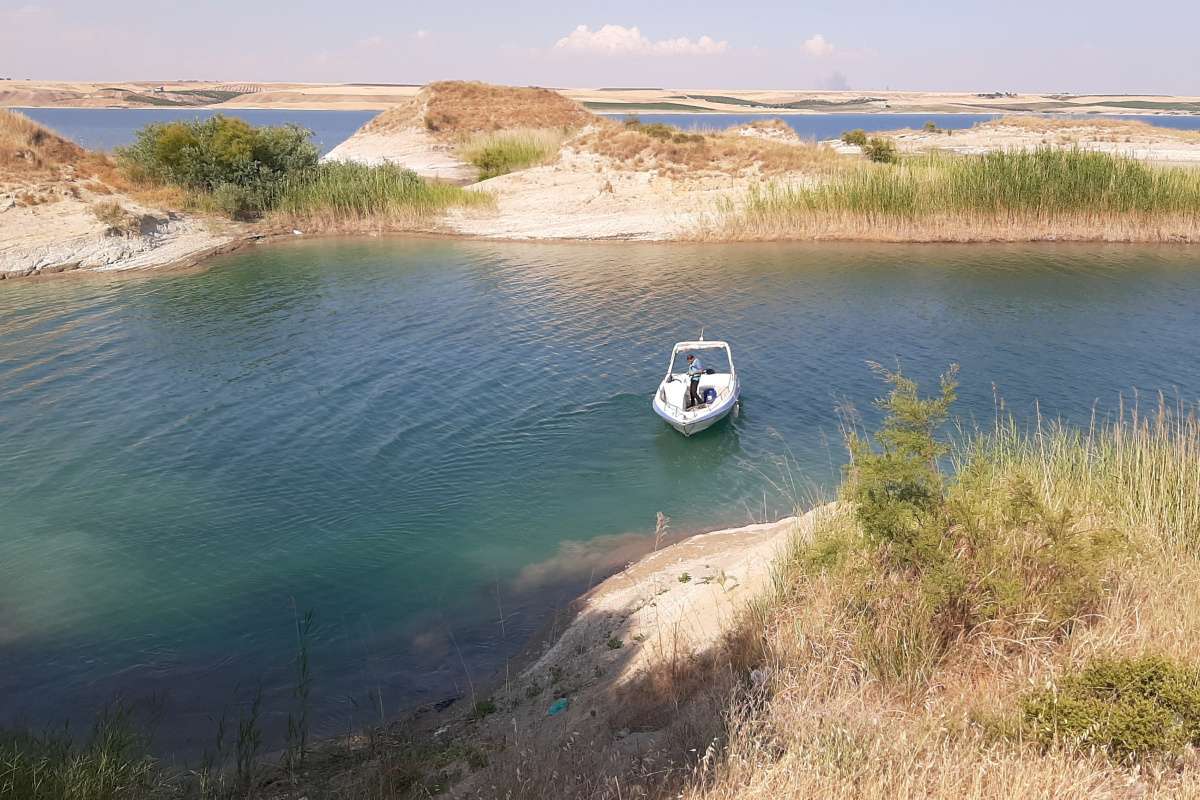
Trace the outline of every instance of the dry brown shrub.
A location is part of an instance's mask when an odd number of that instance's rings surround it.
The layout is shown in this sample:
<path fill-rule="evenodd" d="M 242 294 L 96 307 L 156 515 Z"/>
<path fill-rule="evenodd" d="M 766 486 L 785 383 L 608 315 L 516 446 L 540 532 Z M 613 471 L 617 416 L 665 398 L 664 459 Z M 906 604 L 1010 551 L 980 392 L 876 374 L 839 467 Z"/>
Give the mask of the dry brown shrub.
<path fill-rule="evenodd" d="M 106 200 L 95 203 L 91 207 L 92 213 L 100 223 L 106 226 L 108 233 L 115 235 L 132 235 L 138 232 L 141 226 L 141 217 L 128 211 L 118 202 L 114 200 Z"/>
<path fill-rule="evenodd" d="M 1162 127 L 1136 120 L 1050 118 L 1042 116 L 1007 116 L 1002 118 L 983 123 L 976 127 L 987 129 L 1007 127 L 1037 133 L 1070 131 L 1082 136 L 1101 137 L 1109 136 L 1120 137 L 1135 137 L 1155 140 L 1164 138 L 1200 142 L 1200 131 L 1191 131 Z"/>
<path fill-rule="evenodd" d="M 465 81 L 441 81 L 427 85 L 410 101 L 382 113 L 364 127 L 364 132 L 384 132 L 422 126 L 440 137 L 512 129 L 561 129 L 578 128 L 598 119 L 577 103 L 551 90 L 533 87 L 512 87 Z"/>
<path fill-rule="evenodd" d="M 771 118 L 767 119 L 755 120 L 741 127 L 765 131 L 777 131 L 783 134 L 799 138 L 793 129 L 784 120 L 777 118 Z"/>
<path fill-rule="evenodd" d="M 639 127 L 605 123 L 578 140 L 579 148 L 610 158 L 625 166 L 637 169 L 652 167 L 664 174 L 678 173 L 679 169 L 734 174 L 749 172 L 768 174 L 795 172 L 826 174 L 840 168 L 839 155 L 831 148 L 811 143 L 775 141 L 754 136 L 743 136 L 733 132 L 712 132 L 666 137 L 652 135 Z M 771 127 L 771 121 L 764 121 L 764 127 Z"/>
<path fill-rule="evenodd" d="M 75 177 L 93 177 L 111 183 L 120 181 L 115 164 L 105 155 L 88 151 L 51 130 L 16 112 L 0 109 L 0 179 L 25 180 L 66 177 L 69 172 Z"/>

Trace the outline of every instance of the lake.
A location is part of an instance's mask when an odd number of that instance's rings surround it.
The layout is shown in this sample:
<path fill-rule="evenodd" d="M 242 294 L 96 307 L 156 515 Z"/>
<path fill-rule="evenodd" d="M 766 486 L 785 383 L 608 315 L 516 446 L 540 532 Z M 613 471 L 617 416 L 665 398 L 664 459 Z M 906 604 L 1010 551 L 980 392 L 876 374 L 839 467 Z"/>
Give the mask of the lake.
<path fill-rule="evenodd" d="M 217 715 L 263 689 L 269 739 L 280 741 L 291 687 L 297 616 L 312 609 L 317 625 L 311 649 L 316 734 L 333 735 L 488 681 L 571 598 L 650 546 L 659 510 L 678 533 L 776 518 L 836 483 L 843 461 L 838 408 L 848 403 L 867 414 L 881 387 L 864 362 L 898 363 L 928 386 L 949 362 L 962 363 L 960 416 L 987 426 L 999 395 L 1022 420 L 1040 414 L 1080 421 L 1114 410 L 1120 393 L 1164 391 L 1192 402 L 1200 395 L 1196 337 L 1200 315 L 1200 252 L 1194 248 L 1066 245 L 540 244 L 389 238 L 288 243 L 219 257 L 206 272 L 0 282 L 0 698 L 0 722 L 88 721 L 113 696 L 158 701 L 160 749 L 191 754 L 213 737 Z M 703 331 L 731 342 L 745 393 L 741 415 L 689 440 L 654 416 L 649 402 L 673 343 Z"/>
<path fill-rule="evenodd" d="M 149 123 L 206 118 L 218 113 L 241 118 L 257 125 L 297 124 L 311 130 L 322 155 L 348 138 L 362 125 L 378 113 L 371 111 L 338 111 L 218 109 L 122 109 L 14 108 L 89 149 L 107 150 L 132 143 L 137 130 Z M 845 131 L 857 128 L 872 131 L 919 128 L 930 120 L 943 129 L 961 129 L 994 119 L 1000 115 L 978 114 L 781 114 L 776 116 L 785 121 L 803 138 L 821 140 L 835 138 Z M 688 129 L 723 129 L 774 115 L 714 114 L 636 114 L 643 122 L 660 122 Z M 1110 116 L 1110 118 L 1140 121 L 1155 125 L 1200 131 L 1200 116 L 1129 116 Z M 629 115 L 603 115 L 624 120 Z"/>
<path fill-rule="evenodd" d="M 692 113 L 688 114 L 668 114 L 604 115 L 617 119 L 627 119 L 633 116 L 645 123 L 663 123 L 686 129 L 721 129 L 775 116 L 783 120 L 804 139 L 825 140 L 837 138 L 846 130 L 861 129 L 870 132 L 922 128 L 926 122 L 934 122 L 940 129 L 955 130 L 969 128 L 981 123 L 1000 118 L 1002 114 L 897 114 L 866 113 L 753 115 Z M 1157 126 L 1186 130 L 1200 130 L 1200 115 L 1184 116 L 1124 115 L 1046 115 L 1053 119 L 1077 118 L 1082 119 L 1106 119 L 1138 121 Z"/>
<path fill-rule="evenodd" d="M 169 108 L 137 109 L 85 108 L 15 108 L 20 112 L 45 125 L 88 149 L 109 151 L 132 143 L 138 130 L 150 123 L 208 119 L 218 113 L 243 119 L 254 125 L 274 125 L 297 124 L 313 132 L 313 140 L 323 155 L 351 136 L 355 131 L 378 113 L 373 111 L 354 111 Z"/>

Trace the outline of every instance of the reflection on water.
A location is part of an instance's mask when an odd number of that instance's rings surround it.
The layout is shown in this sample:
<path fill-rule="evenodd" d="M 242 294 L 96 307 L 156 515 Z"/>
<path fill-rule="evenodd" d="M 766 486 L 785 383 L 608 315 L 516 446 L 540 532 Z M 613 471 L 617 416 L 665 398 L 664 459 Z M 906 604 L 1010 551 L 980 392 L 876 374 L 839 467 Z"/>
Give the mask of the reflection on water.
<path fill-rule="evenodd" d="M 879 387 L 863 362 L 898 360 L 916 378 L 930 381 L 951 360 L 963 364 L 962 414 L 987 425 L 994 411 L 993 383 L 1015 411 L 1084 418 L 1132 387 L 1200 395 L 1200 367 L 1194 357 L 1200 271 L 1194 251 L 1169 247 L 533 244 L 398 240 L 301 242 L 222 257 L 205 273 L 0 283 L 0 610 L 0 720 L 83 718 L 115 692 L 165 695 L 162 747 L 185 750 L 212 736 L 210 714 L 262 683 L 269 710 L 287 708 L 296 610 L 314 609 L 320 626 L 312 649 L 318 733 L 345 731 L 371 692 L 389 712 L 454 693 L 505 663 L 548 616 L 591 583 L 652 547 L 656 512 L 671 516 L 671 534 L 774 518 L 817 489 L 834 485 L 843 459 L 836 408 L 847 401 L 868 415 Z M 730 340 L 744 389 L 743 412 L 689 441 L 653 416 L 649 403 L 673 342 L 698 335 Z"/>

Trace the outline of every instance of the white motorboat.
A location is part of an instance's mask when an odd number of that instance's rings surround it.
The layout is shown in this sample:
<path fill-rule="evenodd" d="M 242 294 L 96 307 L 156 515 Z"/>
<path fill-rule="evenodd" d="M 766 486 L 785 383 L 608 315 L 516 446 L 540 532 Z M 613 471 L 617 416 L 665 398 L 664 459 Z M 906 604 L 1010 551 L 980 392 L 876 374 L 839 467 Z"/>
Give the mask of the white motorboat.
<path fill-rule="evenodd" d="M 698 341 L 679 342 L 673 348 L 667 372 L 653 398 L 652 405 L 655 413 L 677 430 L 686 436 L 705 430 L 729 414 L 738 405 L 740 388 L 729 345 L 723 341 L 705 341 L 702 336 Z M 707 368 L 700 377 L 698 393 L 701 400 L 700 404 L 689 405 L 689 377 L 685 364 L 682 372 L 674 372 L 676 360 L 680 353 L 723 350 L 727 358 L 728 372 L 720 372 Z"/>

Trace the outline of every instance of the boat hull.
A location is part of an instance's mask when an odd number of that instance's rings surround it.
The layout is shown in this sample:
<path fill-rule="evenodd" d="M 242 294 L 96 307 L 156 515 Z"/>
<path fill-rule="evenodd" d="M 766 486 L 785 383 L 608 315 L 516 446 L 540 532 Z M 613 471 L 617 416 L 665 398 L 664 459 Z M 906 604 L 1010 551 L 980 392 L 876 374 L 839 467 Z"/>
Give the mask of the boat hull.
<path fill-rule="evenodd" d="M 738 402 L 740 395 L 740 391 L 734 393 L 719 405 L 713 407 L 705 413 L 683 418 L 671 412 L 656 396 L 652 402 L 655 413 L 672 427 L 685 436 L 691 436 L 709 428 L 729 415 Z"/>

